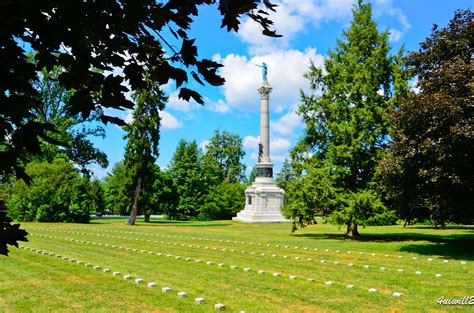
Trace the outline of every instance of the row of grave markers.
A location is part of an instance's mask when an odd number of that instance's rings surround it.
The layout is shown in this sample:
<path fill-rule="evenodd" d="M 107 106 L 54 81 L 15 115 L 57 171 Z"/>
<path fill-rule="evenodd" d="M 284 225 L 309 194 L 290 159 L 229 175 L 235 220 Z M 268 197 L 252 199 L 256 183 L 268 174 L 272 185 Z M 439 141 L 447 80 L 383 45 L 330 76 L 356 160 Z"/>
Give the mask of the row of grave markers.
<path fill-rule="evenodd" d="M 142 250 L 109 245 L 107 243 L 106 247 L 113 248 L 142 253 L 147 253 L 151 255 L 164 256 L 169 258 L 174 257 L 174 259 L 178 260 L 182 259 L 186 261 L 193 261 L 193 259 L 195 263 L 203 263 L 203 261 L 199 259 L 195 259 L 188 257 L 184 258 L 180 255 L 175 256 L 171 254 L 164 254 L 159 252 L 155 252 L 146 250 Z M 44 235 L 40 235 L 47 238 L 55 239 L 72 240 L 68 238 L 63 238 L 54 236 Z M 81 240 L 73 239 L 75 242 L 94 245 L 94 243 Z M 280 277 L 283 275 L 279 272 L 275 272 L 271 275 L 274 277 Z M 336 284 L 332 281 L 326 281 L 324 285 L 330 286 Z M 394 292 L 392 295 L 395 297 L 399 297 L 403 294 L 399 292 Z M 295 275 L 290 275 L 287 277 L 291 280 L 294 280 L 298 277 Z M 247 267 L 243 267 L 243 272 L 250 272 L 251 268 Z M 376 292 L 378 290 L 375 288 L 369 288 L 369 292 L 372 293 Z M 260 275 L 267 273 L 261 269 L 256 272 Z M 346 286 L 346 288 L 351 289 L 355 287 L 352 283 Z M 238 268 L 237 266 L 231 264 L 230 269 L 234 270 Z M 314 278 L 307 278 L 306 281 L 311 282 L 315 282 Z M 206 264 L 211 265 L 216 264 L 211 261 L 207 261 Z M 219 263 L 218 266 L 222 267 L 226 266 L 222 263 Z M 437 277 L 441 277 L 441 274 L 437 274 Z M 33 235 L 37 236 L 36 234 Z"/>
<path fill-rule="evenodd" d="M 92 268 L 94 270 L 101 270 L 105 273 L 112 273 L 112 276 L 121 276 L 121 273 L 116 271 L 112 272 L 109 268 L 103 268 L 98 265 L 93 265 L 90 263 L 86 263 L 80 260 L 76 260 L 72 258 L 43 250 L 39 249 L 35 249 L 28 246 L 19 246 L 19 248 L 24 250 L 29 251 L 48 256 L 55 257 L 64 261 L 68 261 L 79 265 L 83 265 L 88 268 Z M 227 307 L 222 303 L 218 303 L 214 305 L 215 310 L 223 310 Z M 197 297 L 194 301 L 198 304 L 203 304 L 206 302 L 204 297 Z M 181 291 L 176 293 L 179 298 L 185 298 L 188 296 L 187 292 Z M 173 290 L 169 287 L 162 287 L 162 293 L 168 293 Z M 146 281 L 141 278 L 137 278 L 134 280 L 136 284 L 142 284 Z M 154 282 L 148 282 L 147 286 L 154 289 L 158 285 Z M 124 275 L 123 278 L 125 280 L 132 280 L 132 275 Z"/>
<path fill-rule="evenodd" d="M 58 239 L 71 240 L 78 242 L 95 245 L 103 246 L 108 247 L 116 248 L 117 247 L 122 248 L 124 247 L 114 245 L 104 244 L 80 240 L 75 239 L 54 237 Z M 111 236 L 106 237 L 111 238 L 124 239 L 136 241 L 147 242 L 160 243 L 157 241 L 145 241 L 134 238 L 119 237 Z M 381 271 L 385 271 L 389 268 L 383 266 L 379 268 Z M 397 269 L 396 272 L 402 273 L 406 271 L 403 269 Z M 338 261 L 334 261 L 333 264 L 336 265 L 343 264 Z M 125 248 L 127 250 L 131 250 L 135 252 L 139 249 Z M 443 275 L 436 272 L 435 277 L 440 277 Z M 364 265 L 363 268 L 368 269 L 371 267 L 368 265 Z M 415 274 L 420 275 L 423 273 L 420 271 L 416 271 Z M 354 263 L 349 263 L 348 266 L 350 267 L 354 267 Z M 313 261 L 313 258 L 306 258 L 306 261 Z M 328 262 L 325 260 L 320 260 L 320 261 L 323 264 Z M 288 256 L 284 255 L 283 258 L 288 260 Z M 294 257 L 295 260 L 300 260 L 300 257 Z M 193 245 L 186 245 L 182 244 L 183 247 L 187 246 L 190 247 Z M 272 254 L 272 257 L 277 257 L 277 254 Z M 265 256 L 266 254 L 262 252 L 261 256 Z M 38 235 L 41 236 L 50 236 L 48 235 Z M 230 251 L 236 251 L 234 250 L 227 250 Z M 199 246 L 193 246 L 196 247 L 201 247 Z M 203 248 L 208 248 L 207 246 Z M 50 237 L 53 238 L 53 236 Z M 241 251 L 244 252 L 246 251 Z"/>
<path fill-rule="evenodd" d="M 117 233 L 121 233 L 146 236 L 152 236 L 172 238 L 190 239 L 193 240 L 208 241 L 224 243 L 232 243 L 237 244 L 263 246 L 289 249 L 292 248 L 288 245 L 258 243 L 232 240 L 219 240 L 200 237 L 181 236 L 175 235 L 169 235 L 146 233 L 125 231 L 105 230 L 101 230 L 105 232 Z M 321 251 L 328 252 L 332 250 L 328 249 L 322 249 L 305 247 L 293 246 L 295 250 L 299 249 L 315 251 Z M 353 254 L 373 256 L 377 256 L 376 253 L 346 251 L 347 254 Z M 65 231 L 48 229 L 39 229 L 45 231 L 57 232 L 70 233 Z M 75 232 L 70 232 L 73 233 L 87 235 L 91 235 L 91 233 Z M 106 235 L 98 234 L 98 236 L 104 236 L 108 238 L 122 238 L 113 236 L 107 237 Z M 416 256 L 412 256 L 412 260 L 417 260 L 420 259 Z M 466 265 L 466 261 L 460 261 L 460 265 Z M 447 263 L 450 261 L 447 259 L 443 259 L 442 262 Z M 432 262 L 434 258 L 427 258 L 427 261 Z M 334 252 L 339 253 L 344 251 L 338 250 L 334 250 Z M 385 257 L 391 257 L 391 254 L 384 254 Z M 396 257 L 400 259 L 405 256 L 399 255 Z M 130 240 L 136 240 L 136 238 L 131 239 L 127 238 Z M 250 252 L 250 254 L 256 254 L 256 252 L 254 253 Z M 235 252 L 230 250 L 228 251 Z"/>

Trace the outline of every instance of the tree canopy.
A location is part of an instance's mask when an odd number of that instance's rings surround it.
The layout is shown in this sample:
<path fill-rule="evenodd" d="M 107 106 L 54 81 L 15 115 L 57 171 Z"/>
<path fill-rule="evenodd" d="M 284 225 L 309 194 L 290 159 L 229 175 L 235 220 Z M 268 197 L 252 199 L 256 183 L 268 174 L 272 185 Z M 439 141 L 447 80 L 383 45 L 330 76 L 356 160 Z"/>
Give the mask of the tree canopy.
<path fill-rule="evenodd" d="M 33 183 L 29 187 L 22 180 L 18 180 L 13 188 L 13 193 L 8 205 L 8 215 L 12 218 L 19 221 L 62 222 L 88 222 L 93 204 L 93 198 L 98 196 L 90 194 L 91 188 L 90 183 L 87 177 L 82 177 L 69 161 L 64 158 L 56 158 L 52 163 L 44 162 L 32 162 L 27 165 L 26 170 L 28 175 L 33 178 Z"/>
<path fill-rule="evenodd" d="M 202 153 L 195 141 L 189 142 L 181 139 L 173 155 L 169 170 L 177 187 L 179 198 L 178 205 L 175 212 L 168 212 L 168 216 L 173 219 L 185 220 L 198 216 L 199 209 L 203 202 L 203 197 L 207 192 L 207 179 L 203 170 L 202 157 Z"/>
<path fill-rule="evenodd" d="M 440 29 L 435 25 L 430 36 L 422 43 L 420 50 L 410 53 L 407 58 L 408 70 L 418 79 L 417 86 L 420 92 L 404 99 L 392 114 L 394 127 L 392 134 L 392 142 L 387 159 L 382 162 L 381 167 L 385 191 L 390 205 L 397 210 L 401 218 L 410 223 L 431 219 L 435 225 L 444 226 L 447 221 L 462 223 L 470 223 L 474 221 L 474 207 L 471 200 L 474 193 L 474 162 L 474 117 L 473 88 L 474 66 L 472 57 L 474 53 L 474 13 L 470 10 L 458 11 L 446 27 Z"/>
<path fill-rule="evenodd" d="M 68 91 L 74 91 L 69 100 L 68 111 L 71 116 L 79 115 L 83 121 L 94 114 L 104 123 L 112 122 L 121 125 L 125 124 L 121 119 L 106 114 L 106 109 L 133 109 L 133 103 L 125 97 L 126 92 L 150 89 L 154 84 L 162 85 L 173 79 L 180 90 L 179 97 L 185 100 L 193 99 L 203 105 L 202 95 L 186 87 L 190 77 L 199 84 L 221 85 L 225 80 L 215 73 L 221 65 L 211 60 L 199 58 L 195 39 L 188 36 L 194 17 L 198 15 L 198 8 L 204 5 L 215 5 L 222 18 L 221 26 L 229 31 L 238 31 L 241 17 L 247 15 L 261 26 L 263 35 L 278 36 L 271 28 L 273 23 L 267 18 L 268 11 L 274 10 L 274 5 L 268 0 L 203 0 L 191 1 L 171 0 L 164 2 L 149 0 L 125 1 L 115 0 L 54 1 L 0 1 L 0 9 L 0 103 L 0 176 L 15 173 L 17 177 L 31 182 L 24 168 L 30 155 L 40 155 L 42 141 L 59 144 L 48 132 L 56 130 L 52 123 L 35 121 L 32 110 L 41 106 L 38 92 L 33 85 L 44 68 L 47 72 L 57 67 L 64 69 L 57 79 L 61 87 Z M 26 55 L 34 50 L 37 63 L 28 62 Z"/>
<path fill-rule="evenodd" d="M 131 213 L 127 223 L 134 226 L 138 210 L 138 204 L 141 191 L 153 184 L 154 175 L 153 175 L 156 159 L 159 155 L 158 147 L 159 143 L 161 119 L 160 118 L 160 110 L 164 109 L 166 99 L 158 85 L 152 85 L 151 89 L 137 91 L 133 96 L 137 104 L 133 114 L 133 121 L 123 129 L 127 132 L 124 138 L 128 139 L 125 149 L 125 169 L 135 190 Z"/>
<path fill-rule="evenodd" d="M 302 95 L 302 102 L 299 107 L 299 112 L 306 125 L 304 137 L 293 154 L 302 165 L 293 166 L 303 175 L 298 179 L 294 179 L 289 183 L 285 208 L 286 215 L 302 226 L 312 222 L 317 211 L 338 224 L 347 226 L 346 234 L 350 236 L 358 236 L 358 224 L 365 225 L 371 217 L 384 211 L 379 192 L 376 187 L 377 175 L 377 165 L 383 156 L 383 149 L 389 142 L 390 119 L 388 113 L 398 95 L 406 91 L 408 87 L 401 74 L 399 63 L 400 56 L 389 56 L 388 32 L 379 33 L 372 18 L 371 5 L 360 1 L 353 7 L 353 19 L 349 28 L 337 42 L 335 50 L 330 52 L 324 63 L 324 69 L 317 68 L 312 64 L 306 76 L 310 81 L 312 93 Z M 303 188 L 307 183 L 311 183 L 311 187 Z M 320 190 L 325 192 L 316 195 Z"/>
<path fill-rule="evenodd" d="M 25 154 L 41 152 L 39 137 L 46 141 L 55 142 L 46 132 L 55 129 L 51 124 L 33 121 L 30 109 L 41 106 L 37 92 L 33 85 L 42 69 L 51 70 L 56 66 L 65 70 L 58 76 L 59 84 L 68 91 L 74 90 L 68 109 L 71 115 L 79 114 L 85 119 L 95 112 L 101 121 L 123 124 L 120 119 L 105 114 L 105 108 L 132 109 L 134 104 L 124 96 L 126 92 L 149 88 L 151 84 L 166 84 L 171 78 L 180 89 L 179 97 L 186 100 L 193 99 L 197 102 L 203 104 L 202 96 L 187 87 L 188 74 L 199 84 L 220 85 L 225 81 L 215 73 L 221 65 L 208 59 L 199 59 L 195 39 L 188 36 L 194 16 L 198 16 L 198 8 L 203 5 L 216 5 L 222 17 L 222 26 L 229 31 L 238 31 L 241 15 L 246 15 L 261 25 L 264 35 L 277 36 L 270 28 L 273 23 L 266 17 L 268 10 L 273 10 L 274 5 L 267 0 L 223 1 L 207 0 L 190 1 L 173 0 L 162 2 L 151 0 L 125 1 L 115 0 L 89 0 L 83 1 L 7 1 L 1 2 L 0 25 L 0 59 L 4 61 L 0 69 L 0 174 L 15 171 L 19 177 L 26 179 L 21 161 Z M 31 50 L 35 51 L 36 63 L 28 62 L 26 55 Z M 113 70 L 120 70 L 124 75 L 115 75 Z"/>
<path fill-rule="evenodd" d="M 54 67 L 49 71 L 44 68 L 42 69 L 37 81 L 33 81 L 33 86 L 39 93 L 40 102 L 38 106 L 31 109 L 32 117 L 36 122 L 53 124 L 55 130 L 46 133 L 57 142 L 51 144 L 41 139 L 41 155 L 32 156 L 35 161 L 44 161 L 51 162 L 61 154 L 65 155 L 80 168 L 81 172 L 89 176 L 91 172 L 88 166 L 93 164 L 97 164 L 104 168 L 108 166 L 108 162 L 106 154 L 94 147 L 88 136 L 94 136 L 105 137 L 105 132 L 102 126 L 89 127 L 87 122 L 92 122 L 97 118 L 95 114 L 86 120 L 82 120 L 79 114 L 71 115 L 68 110 L 69 100 L 75 91 L 67 90 L 59 84 L 58 77 L 64 70 L 58 67 Z M 28 54 L 31 63 L 36 63 L 34 54 Z M 62 145 L 55 145 L 59 143 Z"/>
<path fill-rule="evenodd" d="M 240 161 L 246 153 L 243 149 L 242 138 L 238 135 L 229 133 L 225 131 L 221 132 L 219 130 L 215 130 L 214 135 L 210 138 L 208 143 L 205 148 L 205 153 L 203 157 L 204 165 L 207 169 L 209 175 L 212 175 L 214 180 L 221 182 L 225 181 L 230 183 L 241 182 L 245 177 L 245 170 L 246 166 Z"/>

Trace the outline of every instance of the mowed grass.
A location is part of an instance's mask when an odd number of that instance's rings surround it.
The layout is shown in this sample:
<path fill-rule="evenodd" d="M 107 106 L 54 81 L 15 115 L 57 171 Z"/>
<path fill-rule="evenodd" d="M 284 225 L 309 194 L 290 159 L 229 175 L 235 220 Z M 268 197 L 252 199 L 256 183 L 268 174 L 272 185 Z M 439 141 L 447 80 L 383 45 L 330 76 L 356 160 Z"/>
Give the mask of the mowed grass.
<path fill-rule="evenodd" d="M 57 224 L 23 223 L 22 227 L 29 232 L 29 242 L 21 243 L 22 249 L 13 248 L 9 257 L 0 257 L 0 311 L 11 312 L 79 311 L 96 312 L 143 312 L 156 311 L 209 312 L 214 310 L 214 304 L 223 303 L 229 312 L 339 312 L 472 311 L 474 306 L 446 306 L 437 304 L 438 297 L 457 298 L 474 295 L 474 227 L 470 226 L 443 230 L 437 230 L 426 227 L 369 227 L 360 230 L 363 236 L 360 240 L 346 240 L 341 235 L 342 231 L 333 225 L 316 225 L 291 233 L 289 224 L 243 224 L 229 221 L 207 222 L 176 222 L 156 221 L 149 223 L 140 222 L 135 226 L 125 226 L 125 220 L 95 220 L 90 224 Z M 205 298 L 204 305 L 194 302 L 197 297 Z M 185 298 L 178 298 L 177 293 L 183 291 L 189 295 Z M 171 292 L 163 293 L 161 287 L 171 287 Z M 156 282 L 157 288 L 147 287 L 148 282 Z M 142 278 L 145 283 L 135 284 L 135 278 Z M 402 292 L 402 297 L 393 297 L 394 292 Z M 131 275 L 131 280 L 122 279 L 124 275 Z M 112 276 L 114 271 L 120 272 L 121 276 Z M 111 270 L 107 273 L 103 272 L 104 267 Z M 346 285 L 355 285 L 350 290 Z M 273 273 L 282 274 L 276 278 Z M 377 291 L 370 293 L 372 287 Z"/>

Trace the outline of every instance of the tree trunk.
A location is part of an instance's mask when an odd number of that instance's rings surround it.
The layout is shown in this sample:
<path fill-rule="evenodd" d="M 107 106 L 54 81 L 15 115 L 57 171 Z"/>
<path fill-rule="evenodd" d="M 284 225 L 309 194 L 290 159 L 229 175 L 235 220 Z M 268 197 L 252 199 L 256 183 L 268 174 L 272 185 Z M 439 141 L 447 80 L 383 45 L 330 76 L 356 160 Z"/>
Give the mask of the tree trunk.
<path fill-rule="evenodd" d="M 150 214 L 144 214 L 144 222 L 150 222 Z"/>
<path fill-rule="evenodd" d="M 351 222 L 347 223 L 347 227 L 345 236 L 351 238 L 356 238 L 360 236 L 359 232 L 358 231 L 358 227 L 357 223 L 350 221 Z"/>
<path fill-rule="evenodd" d="M 140 194 L 141 188 L 141 184 L 142 180 L 141 177 L 138 177 L 138 179 L 135 191 L 134 199 L 130 216 L 127 223 L 129 225 L 135 225 L 138 209 L 138 202 Z"/>

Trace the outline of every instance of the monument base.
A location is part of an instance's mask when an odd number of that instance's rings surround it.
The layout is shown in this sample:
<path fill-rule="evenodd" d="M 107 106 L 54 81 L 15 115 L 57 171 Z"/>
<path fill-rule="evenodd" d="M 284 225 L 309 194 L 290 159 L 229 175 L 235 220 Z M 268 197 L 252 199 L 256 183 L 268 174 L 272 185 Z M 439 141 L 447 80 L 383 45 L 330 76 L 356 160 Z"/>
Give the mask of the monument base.
<path fill-rule="evenodd" d="M 233 220 L 247 223 L 272 223 L 291 222 L 283 216 L 280 209 L 283 206 L 284 190 L 278 188 L 272 177 L 257 177 L 255 182 L 245 190 L 246 200 L 245 208 L 234 217 Z"/>

